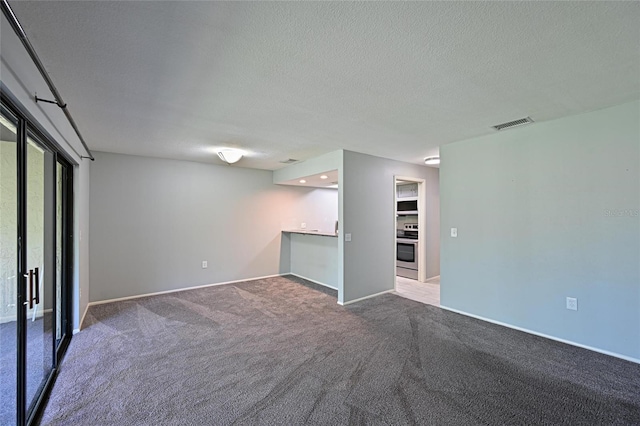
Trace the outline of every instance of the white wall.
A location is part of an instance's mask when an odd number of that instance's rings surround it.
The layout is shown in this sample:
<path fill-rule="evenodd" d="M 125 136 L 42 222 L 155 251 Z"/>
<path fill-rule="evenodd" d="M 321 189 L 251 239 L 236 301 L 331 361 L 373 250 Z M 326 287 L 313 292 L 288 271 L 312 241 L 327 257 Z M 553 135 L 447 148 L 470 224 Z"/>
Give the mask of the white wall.
<path fill-rule="evenodd" d="M 316 188 L 305 188 L 292 186 L 288 186 L 289 190 L 301 189 L 295 192 L 299 194 L 296 204 L 284 212 L 282 221 L 283 229 L 300 229 L 304 222 L 307 230 L 317 230 L 322 232 L 333 233 L 335 228 L 335 223 L 338 218 L 338 189 Z"/>
<path fill-rule="evenodd" d="M 29 112 L 50 135 L 72 162 L 78 164 L 74 170 L 74 177 L 76 185 L 74 192 L 74 199 L 77 204 L 88 204 L 88 191 L 79 191 L 88 186 L 88 182 L 83 180 L 89 177 L 88 169 L 90 161 L 81 159 L 80 155 L 87 156 L 79 139 L 70 125 L 61 109 L 54 105 L 40 103 L 36 104 L 34 98 L 35 93 L 44 98 L 53 98 L 47 86 L 5 17 L 1 15 L 0 35 L 0 76 L 3 87 L 11 93 Z M 74 258 L 74 310 L 73 328 L 77 330 L 80 324 L 80 317 L 86 306 L 78 296 L 81 289 L 84 295 L 88 293 L 88 274 L 83 274 L 78 271 L 88 270 L 88 254 L 86 250 L 81 251 L 81 246 L 76 240 Z M 76 229 L 83 223 L 88 223 L 88 209 L 79 209 L 76 205 L 76 210 L 74 218 Z M 82 105 L 68 104 L 71 113 Z M 88 239 L 88 232 L 83 236 Z"/>
<path fill-rule="evenodd" d="M 640 101 L 602 110 L 530 125 L 466 141 L 443 146 L 441 150 L 442 255 L 441 302 L 446 307 L 630 358 L 640 359 Z M 566 310 L 565 303 L 568 296 L 578 298 L 578 311 Z M 449 237 L 451 227 L 458 227 L 458 238 Z"/>
<path fill-rule="evenodd" d="M 96 162 L 91 166 L 90 239 L 90 301 L 97 301 L 216 283 L 239 280 L 290 272 L 290 257 L 287 248 L 281 245 L 282 229 L 292 228 L 304 220 L 310 226 L 334 223 L 337 218 L 336 201 L 328 201 L 336 198 L 336 190 L 316 189 L 274 185 L 271 171 L 104 153 L 96 153 Z M 209 267 L 203 270 L 200 263 L 205 259 Z"/>
<path fill-rule="evenodd" d="M 385 291 L 393 290 L 395 283 L 395 235 L 396 230 L 395 207 L 395 176 L 411 177 L 425 180 L 427 198 L 431 197 L 431 205 L 420 206 L 427 214 L 427 227 L 419 232 L 428 240 L 426 257 L 427 277 L 439 275 L 439 260 L 436 254 L 439 250 L 439 218 L 437 214 L 428 214 L 432 209 L 438 210 L 438 201 L 434 199 L 438 192 L 438 170 L 429 167 L 395 161 L 344 150 L 344 161 L 340 176 L 341 206 L 341 240 L 344 245 L 344 261 L 343 294 L 339 296 L 339 302 L 345 303 Z M 352 234 L 352 242 L 344 242 L 343 238 L 346 233 Z"/>

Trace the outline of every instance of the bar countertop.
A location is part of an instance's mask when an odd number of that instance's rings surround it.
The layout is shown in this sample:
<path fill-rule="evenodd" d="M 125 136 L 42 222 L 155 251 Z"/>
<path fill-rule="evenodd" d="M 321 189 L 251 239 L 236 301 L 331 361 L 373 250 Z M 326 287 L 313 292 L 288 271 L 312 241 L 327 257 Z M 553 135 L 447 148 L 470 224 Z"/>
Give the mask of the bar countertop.
<path fill-rule="evenodd" d="M 292 233 L 308 235 L 316 235 L 330 237 L 335 237 L 339 236 L 337 234 L 323 231 L 306 229 L 291 229 L 289 230 L 282 230 L 282 232 L 287 233 Z"/>

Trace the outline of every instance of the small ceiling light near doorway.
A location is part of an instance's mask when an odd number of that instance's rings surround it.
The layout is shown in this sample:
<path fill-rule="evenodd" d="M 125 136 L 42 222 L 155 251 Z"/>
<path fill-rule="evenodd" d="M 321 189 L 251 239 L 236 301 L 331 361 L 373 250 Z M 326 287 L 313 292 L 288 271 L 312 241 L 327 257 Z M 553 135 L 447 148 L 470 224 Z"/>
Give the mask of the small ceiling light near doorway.
<path fill-rule="evenodd" d="M 302 179 L 298 181 L 300 182 L 299 183 L 303 184 L 306 183 L 306 180 Z"/>
<path fill-rule="evenodd" d="M 425 158 L 425 164 L 431 166 L 440 164 L 440 158 L 439 156 L 435 156 L 433 157 L 429 157 Z"/>
<path fill-rule="evenodd" d="M 243 156 L 242 152 L 238 150 L 232 149 L 223 149 L 217 152 L 217 153 L 221 160 L 229 164 L 232 164 L 238 162 Z"/>
<path fill-rule="evenodd" d="M 329 177 L 326 175 L 321 175 L 320 178 L 321 179 L 325 180 L 326 179 Z"/>

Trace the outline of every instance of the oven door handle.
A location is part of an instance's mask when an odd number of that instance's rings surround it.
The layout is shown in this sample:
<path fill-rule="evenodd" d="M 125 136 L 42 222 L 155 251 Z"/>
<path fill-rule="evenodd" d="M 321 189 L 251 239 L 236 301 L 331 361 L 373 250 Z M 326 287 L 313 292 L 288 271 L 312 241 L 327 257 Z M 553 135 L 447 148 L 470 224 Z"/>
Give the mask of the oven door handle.
<path fill-rule="evenodd" d="M 402 244 L 413 244 L 417 245 L 418 244 L 418 240 L 408 239 L 397 238 L 397 243 Z"/>

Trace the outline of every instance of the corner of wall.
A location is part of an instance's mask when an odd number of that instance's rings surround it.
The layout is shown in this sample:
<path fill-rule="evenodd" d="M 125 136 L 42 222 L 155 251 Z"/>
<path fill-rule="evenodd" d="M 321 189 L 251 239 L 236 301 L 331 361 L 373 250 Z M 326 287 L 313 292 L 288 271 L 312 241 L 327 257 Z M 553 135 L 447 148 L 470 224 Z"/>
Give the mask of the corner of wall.
<path fill-rule="evenodd" d="M 85 159 L 78 165 L 74 167 L 74 236 L 74 264 L 73 287 L 73 329 L 78 331 L 81 327 L 81 322 L 87 309 L 89 301 L 89 209 L 90 187 L 90 161 Z"/>

